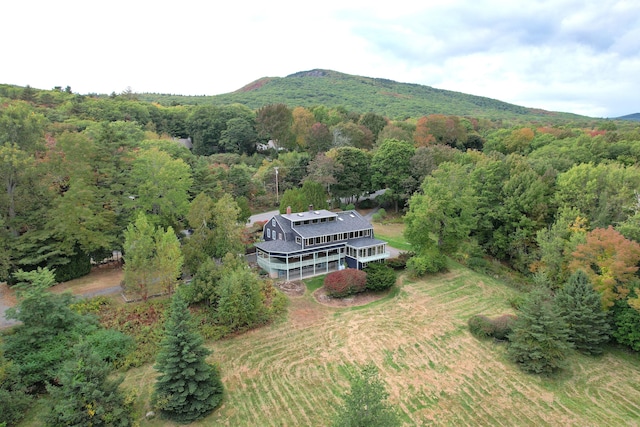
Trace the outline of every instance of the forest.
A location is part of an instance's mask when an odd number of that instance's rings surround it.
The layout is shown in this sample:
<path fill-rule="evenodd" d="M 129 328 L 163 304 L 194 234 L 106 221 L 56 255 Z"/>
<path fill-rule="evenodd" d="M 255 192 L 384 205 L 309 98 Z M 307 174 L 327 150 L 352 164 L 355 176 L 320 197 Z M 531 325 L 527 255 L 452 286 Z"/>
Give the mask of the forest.
<path fill-rule="evenodd" d="M 206 364 L 203 342 L 239 334 L 287 315 L 287 298 L 239 256 L 251 248 L 257 229 L 245 227 L 250 214 L 277 209 L 303 210 L 310 204 L 332 208 L 380 208 L 377 220 L 404 223 L 404 236 L 411 248 L 405 272 L 417 279 L 439 274 L 453 261 L 477 273 L 502 277 L 525 295 L 513 305 L 522 312 L 513 328 L 512 360 L 534 373 L 556 372 L 557 359 L 526 361 L 528 337 L 517 337 L 543 315 L 580 325 L 566 313 L 577 292 L 596 292 L 596 307 L 586 314 L 590 322 L 606 323 L 597 337 L 575 328 L 554 333 L 558 353 L 573 348 L 598 355 L 607 341 L 632 353 L 640 352 L 640 126 L 637 122 L 544 114 L 529 116 L 507 108 L 506 114 L 467 114 L 466 99 L 437 112 L 412 105 L 408 113 L 364 103 L 349 107 L 333 105 L 321 96 L 294 104 L 237 98 L 232 102 L 181 103 L 179 96 L 164 104 L 149 94 L 80 95 L 65 87 L 46 90 L 0 84 L 0 279 L 16 289 L 20 303 L 6 315 L 22 323 L 3 333 L 0 354 L 0 425 L 18 425 L 34 399 L 52 399 L 52 413 L 46 415 L 45 425 L 62 425 L 66 413 L 87 413 L 87 407 L 74 409 L 74 396 L 90 387 L 101 403 L 89 411 L 109 425 L 131 425 L 135 397 L 122 394 L 111 375 L 155 362 L 165 377 L 153 400 L 168 417 L 182 423 L 197 420 L 219 405 L 223 389 L 217 367 Z M 69 295 L 47 293 L 51 285 L 85 276 L 104 261 L 112 261 L 116 253 L 124 259 L 124 290 L 142 304 L 114 305 L 102 298 L 75 300 Z M 181 324 L 198 325 L 185 341 L 198 357 L 191 362 L 208 394 L 200 397 L 204 404 L 171 402 L 175 354 Z M 468 325 L 475 335 L 496 334 L 494 318 L 476 317 Z M 99 379 L 76 384 L 75 393 L 64 385 L 80 375 Z M 359 205 L 359 197 L 385 188 L 386 192 Z M 175 295 L 172 299 L 150 298 L 155 294 Z"/>

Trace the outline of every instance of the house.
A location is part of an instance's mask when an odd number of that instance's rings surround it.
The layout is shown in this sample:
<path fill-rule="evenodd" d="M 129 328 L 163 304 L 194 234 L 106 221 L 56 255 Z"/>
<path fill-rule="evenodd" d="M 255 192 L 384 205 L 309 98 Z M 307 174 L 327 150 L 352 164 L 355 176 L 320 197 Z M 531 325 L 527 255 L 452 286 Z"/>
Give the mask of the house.
<path fill-rule="evenodd" d="M 257 264 L 273 278 L 292 280 L 324 274 L 347 267 L 361 269 L 371 262 L 379 262 L 390 256 L 384 241 L 375 239 L 372 224 L 355 211 L 333 212 L 326 210 L 314 210 L 312 206 L 305 212 L 291 213 L 291 209 L 287 208 L 287 213 L 275 215 L 264 225 L 262 242 L 256 243 Z"/>

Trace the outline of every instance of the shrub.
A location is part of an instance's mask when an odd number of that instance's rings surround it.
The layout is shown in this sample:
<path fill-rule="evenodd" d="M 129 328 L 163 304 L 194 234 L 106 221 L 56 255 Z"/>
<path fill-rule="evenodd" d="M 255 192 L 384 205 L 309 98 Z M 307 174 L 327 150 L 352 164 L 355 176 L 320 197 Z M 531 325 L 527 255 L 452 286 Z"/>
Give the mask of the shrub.
<path fill-rule="evenodd" d="M 490 320 L 487 316 L 481 315 L 474 315 L 468 319 L 468 326 L 471 333 L 476 337 L 482 339 L 488 338 L 492 336 L 493 330 L 493 326 Z"/>
<path fill-rule="evenodd" d="M 512 332 L 512 326 L 517 318 L 515 315 L 509 314 L 505 314 L 500 316 L 492 318 L 482 315 L 475 315 L 469 318 L 468 322 L 468 326 L 471 333 L 478 338 L 482 339 L 489 338 L 494 338 L 500 340 L 504 340 L 508 339 L 508 335 Z"/>
<path fill-rule="evenodd" d="M 513 325 L 516 320 L 517 320 L 517 316 L 510 314 L 503 314 L 503 315 L 490 319 L 492 324 L 494 328 L 493 337 L 499 340 L 507 340 L 509 335 L 512 331 Z"/>
<path fill-rule="evenodd" d="M 385 290 L 393 286 L 396 280 L 396 275 L 393 269 L 382 263 L 370 263 L 364 270 L 366 273 L 366 290 L 379 291 Z"/>
<path fill-rule="evenodd" d="M 86 338 L 87 343 L 91 346 L 92 350 L 104 361 L 118 366 L 119 361 L 125 358 L 127 354 L 133 350 L 135 343 L 133 338 L 121 332 L 111 329 L 98 329 Z"/>
<path fill-rule="evenodd" d="M 330 273 L 325 277 L 324 284 L 325 289 L 328 295 L 334 297 L 343 297 L 362 292 L 366 289 L 367 274 L 363 271 L 355 269 L 346 269 Z"/>
<path fill-rule="evenodd" d="M 355 205 L 353 203 L 349 203 L 351 204 L 346 205 L 344 209 L 342 210 L 350 211 L 348 210 L 353 210 L 355 209 Z"/>
<path fill-rule="evenodd" d="M 386 259 L 385 264 L 395 270 L 404 270 L 406 267 L 407 261 L 416 254 L 412 252 L 401 252 L 398 257 Z"/>
<path fill-rule="evenodd" d="M 426 274 L 431 274 L 439 272 L 446 268 L 446 257 L 436 249 L 435 249 L 413 257 L 407 261 L 407 267 L 412 275 L 419 277 L 423 276 Z"/>
<path fill-rule="evenodd" d="M 386 212 L 384 208 L 380 208 L 374 215 L 373 213 L 372 220 L 375 222 L 381 222 L 385 219 L 386 215 Z"/>

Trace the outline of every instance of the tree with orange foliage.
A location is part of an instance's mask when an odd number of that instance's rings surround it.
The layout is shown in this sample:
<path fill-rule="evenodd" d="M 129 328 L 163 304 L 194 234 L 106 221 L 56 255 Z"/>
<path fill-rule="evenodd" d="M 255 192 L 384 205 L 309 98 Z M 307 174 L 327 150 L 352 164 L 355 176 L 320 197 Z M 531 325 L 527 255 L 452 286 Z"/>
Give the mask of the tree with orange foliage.
<path fill-rule="evenodd" d="M 571 271 L 582 269 L 586 272 L 595 288 L 601 295 L 603 307 L 607 309 L 613 306 L 616 299 L 625 299 L 630 292 L 629 285 L 638 269 L 638 263 L 640 259 L 640 244 L 634 241 L 628 240 L 611 226 L 606 229 L 597 228 L 587 234 L 585 243 L 578 245 L 573 253 L 574 258 L 569 267 Z M 628 301 L 631 306 L 640 308 L 640 301 L 636 298 Z"/>

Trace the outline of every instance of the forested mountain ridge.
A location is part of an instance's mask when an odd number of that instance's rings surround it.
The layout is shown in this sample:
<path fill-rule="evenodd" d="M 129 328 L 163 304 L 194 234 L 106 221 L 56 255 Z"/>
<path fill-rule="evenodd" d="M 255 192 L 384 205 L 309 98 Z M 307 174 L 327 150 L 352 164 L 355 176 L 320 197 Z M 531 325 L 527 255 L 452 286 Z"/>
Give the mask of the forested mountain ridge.
<path fill-rule="evenodd" d="M 291 106 L 309 107 L 323 105 L 331 108 L 340 106 L 350 110 L 380 114 L 393 119 L 403 120 L 410 117 L 415 118 L 431 114 L 439 114 L 493 118 L 515 118 L 563 122 L 585 117 L 568 113 L 554 112 L 520 106 L 490 98 L 434 88 L 429 86 L 409 83 L 400 83 L 392 80 L 351 75 L 329 70 L 314 69 L 295 73 L 285 77 L 265 77 L 258 79 L 231 93 L 212 96 L 184 96 L 146 93 L 138 96 L 142 100 L 166 105 L 187 104 L 207 104 L 221 105 L 237 103 L 256 109 L 268 104 L 281 103 Z"/>

